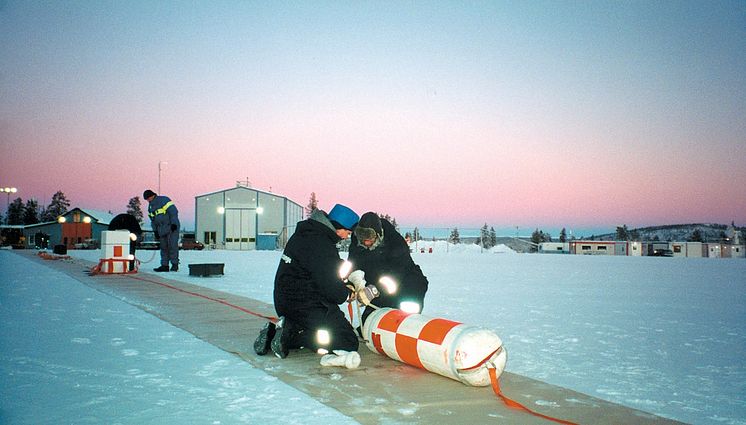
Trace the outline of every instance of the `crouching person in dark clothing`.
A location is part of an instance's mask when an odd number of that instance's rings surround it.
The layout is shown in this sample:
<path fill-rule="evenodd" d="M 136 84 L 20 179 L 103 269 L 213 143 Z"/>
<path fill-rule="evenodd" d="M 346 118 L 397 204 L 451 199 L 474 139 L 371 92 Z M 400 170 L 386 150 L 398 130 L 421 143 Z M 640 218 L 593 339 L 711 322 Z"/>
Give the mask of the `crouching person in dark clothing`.
<path fill-rule="evenodd" d="M 276 323 L 267 323 L 254 343 L 254 350 L 261 355 L 266 354 L 270 348 L 277 357 L 285 358 L 291 349 L 306 347 L 325 355 L 320 359 L 323 366 L 344 366 L 355 369 L 360 364 L 357 335 L 338 306 L 351 299 L 353 293 L 346 285 L 346 276 L 340 273 L 343 263 L 336 246 L 338 242 L 349 237 L 359 218 L 357 214 L 345 206 L 338 204 L 328 213 L 317 210 L 307 219 L 298 223 L 296 230 L 286 245 L 276 273 L 274 285 L 274 305 L 280 320 Z"/>
<path fill-rule="evenodd" d="M 142 237 L 142 230 L 137 218 L 129 214 L 124 213 L 116 216 L 112 219 L 109 225 L 109 230 L 128 230 L 134 237 L 131 236 L 130 247 L 129 252 L 133 259 L 135 258 L 137 241 Z M 129 270 L 133 271 L 135 267 L 135 261 L 129 261 Z"/>
<path fill-rule="evenodd" d="M 410 253 L 408 244 L 389 221 L 382 219 L 374 212 L 367 212 L 361 216 L 352 236 L 348 259 L 356 268 L 364 271 L 367 282 L 376 285 L 381 295 L 376 301 L 376 306 L 400 309 L 410 313 L 420 313 L 424 306 L 424 300 L 428 287 L 428 281 L 421 269 L 413 260 Z M 363 323 L 373 309 L 367 305 L 362 317 Z"/>

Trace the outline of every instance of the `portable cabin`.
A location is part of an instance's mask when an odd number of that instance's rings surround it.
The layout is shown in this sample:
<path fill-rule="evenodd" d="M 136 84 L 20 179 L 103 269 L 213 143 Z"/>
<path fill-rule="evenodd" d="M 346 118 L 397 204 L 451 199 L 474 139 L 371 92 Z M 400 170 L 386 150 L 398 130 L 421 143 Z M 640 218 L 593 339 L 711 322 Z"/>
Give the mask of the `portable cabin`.
<path fill-rule="evenodd" d="M 582 255 L 615 255 L 616 245 L 617 243 L 613 241 L 572 241 L 570 244 L 570 253 Z"/>

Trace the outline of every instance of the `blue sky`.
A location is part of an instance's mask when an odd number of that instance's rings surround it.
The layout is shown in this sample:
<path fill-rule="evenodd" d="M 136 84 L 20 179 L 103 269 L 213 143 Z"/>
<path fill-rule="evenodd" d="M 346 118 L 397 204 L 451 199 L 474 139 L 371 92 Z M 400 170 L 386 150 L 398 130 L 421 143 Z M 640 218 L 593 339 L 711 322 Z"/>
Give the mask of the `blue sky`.
<path fill-rule="evenodd" d="M 738 1 L 609 2 L 121 2 L 117 1 L 33 2 L 6 0 L 0 4 L 0 90 L 1 184 L 19 187 L 18 196 L 46 204 L 56 190 L 63 190 L 75 205 L 105 210 L 123 210 L 129 198 L 157 185 L 159 162 L 168 162 L 162 173 L 162 191 L 177 200 L 188 222 L 193 216 L 194 196 L 226 188 L 247 177 L 256 188 L 280 193 L 304 205 L 315 191 L 323 209 L 341 201 L 358 210 L 386 212 L 409 226 L 478 227 L 485 222 L 496 227 L 607 228 L 695 222 L 746 223 L 746 201 L 741 186 L 746 177 L 746 72 L 746 3 Z"/>

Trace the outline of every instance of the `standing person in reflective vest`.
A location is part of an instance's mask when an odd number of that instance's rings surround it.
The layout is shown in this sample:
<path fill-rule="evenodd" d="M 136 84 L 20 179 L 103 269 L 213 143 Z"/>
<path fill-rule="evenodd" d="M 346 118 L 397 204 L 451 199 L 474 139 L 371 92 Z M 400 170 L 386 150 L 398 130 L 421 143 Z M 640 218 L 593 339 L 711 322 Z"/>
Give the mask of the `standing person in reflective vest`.
<path fill-rule="evenodd" d="M 169 261 L 171 265 L 170 271 L 174 272 L 178 271 L 179 257 L 179 245 L 178 247 L 180 223 L 178 216 L 178 210 L 171 199 L 165 196 L 159 196 L 150 189 L 144 191 L 143 198 L 149 202 L 148 213 L 155 238 L 160 241 L 161 266 L 153 270 L 157 272 L 169 272 Z"/>

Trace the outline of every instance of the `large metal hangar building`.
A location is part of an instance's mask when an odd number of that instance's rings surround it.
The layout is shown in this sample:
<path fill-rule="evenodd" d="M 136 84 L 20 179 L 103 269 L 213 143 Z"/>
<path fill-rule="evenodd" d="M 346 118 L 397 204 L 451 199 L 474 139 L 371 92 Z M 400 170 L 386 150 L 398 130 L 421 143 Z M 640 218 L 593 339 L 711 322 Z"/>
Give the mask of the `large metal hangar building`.
<path fill-rule="evenodd" d="M 235 250 L 273 250 L 283 247 L 289 237 L 294 233 L 297 222 L 303 220 L 304 207 L 284 196 L 255 189 L 242 182 L 238 182 L 236 187 L 202 195 L 195 196 L 195 237 L 209 247 L 213 248 Z"/>

